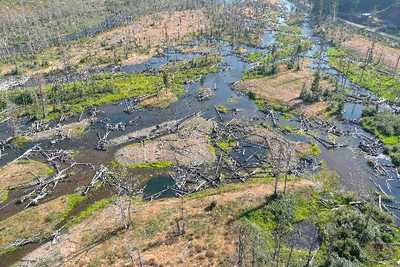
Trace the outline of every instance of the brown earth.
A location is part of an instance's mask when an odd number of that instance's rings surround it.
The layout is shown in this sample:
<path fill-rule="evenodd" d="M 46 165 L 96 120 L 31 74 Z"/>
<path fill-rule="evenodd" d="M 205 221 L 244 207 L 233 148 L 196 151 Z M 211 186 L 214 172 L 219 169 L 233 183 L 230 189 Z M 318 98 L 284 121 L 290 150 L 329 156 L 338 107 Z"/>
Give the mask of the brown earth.
<path fill-rule="evenodd" d="M 148 99 L 143 100 L 140 104 L 141 107 L 146 108 L 165 108 L 169 106 L 172 103 L 178 100 L 177 96 L 170 90 L 163 90 L 165 91 L 161 92 L 156 96 Z"/>
<path fill-rule="evenodd" d="M 277 103 L 291 106 L 308 116 L 316 116 L 324 112 L 326 105 L 324 102 L 309 104 L 304 104 L 302 100 L 299 98 L 303 87 L 310 88 L 313 80 L 313 72 L 304 65 L 301 70 L 296 72 L 294 71 L 284 71 L 274 76 L 241 81 L 235 85 L 235 89 L 247 93 L 252 92 L 256 94 L 256 96 L 268 102 Z M 322 80 L 321 85 L 322 90 L 329 89 L 329 83 Z"/>
<path fill-rule="evenodd" d="M 206 120 L 200 117 L 195 118 L 185 122 L 177 133 L 172 134 L 140 144 L 133 144 L 125 147 L 117 151 L 115 155 L 116 160 L 120 163 L 126 165 L 145 163 L 151 163 L 165 161 L 182 164 L 200 163 L 211 162 L 215 160 L 215 156 L 211 150 L 208 138 L 208 134 L 212 128 L 212 122 Z"/>
<path fill-rule="evenodd" d="M 144 266 L 234 266 L 236 262 L 237 236 L 239 215 L 245 211 L 257 207 L 265 201 L 265 197 L 273 193 L 273 185 L 263 183 L 258 180 L 243 184 L 233 184 L 217 189 L 207 191 L 181 199 L 166 199 L 149 202 L 140 202 L 134 201 L 131 214 L 133 225 L 131 229 L 119 231 L 115 234 L 110 233 L 121 227 L 121 209 L 114 205 L 98 211 L 81 223 L 70 228 L 60 238 L 58 243 L 54 245 L 48 243 L 37 249 L 24 258 L 24 262 L 29 262 L 28 266 L 36 266 L 40 264 L 63 266 L 138 266 L 138 258 L 139 252 Z M 313 183 L 307 180 L 301 180 L 294 182 L 289 182 L 289 190 L 293 191 L 312 187 Z M 176 219 L 182 218 L 182 206 L 185 225 L 185 234 L 180 236 L 175 235 L 176 225 Z M 217 201 L 217 207 L 211 211 L 205 211 L 212 201 Z M 120 203 L 129 201 L 126 199 L 119 199 Z"/>

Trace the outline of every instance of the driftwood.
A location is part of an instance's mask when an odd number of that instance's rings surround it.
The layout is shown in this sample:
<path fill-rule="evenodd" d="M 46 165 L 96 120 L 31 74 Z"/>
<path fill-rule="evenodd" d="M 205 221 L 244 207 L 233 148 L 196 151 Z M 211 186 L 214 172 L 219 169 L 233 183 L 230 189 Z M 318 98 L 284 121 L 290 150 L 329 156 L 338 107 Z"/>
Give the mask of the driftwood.
<path fill-rule="evenodd" d="M 141 142 L 151 140 L 175 133 L 180 129 L 183 123 L 195 117 L 200 115 L 200 113 L 196 113 L 187 116 L 179 120 L 172 124 L 168 124 L 164 126 L 159 125 L 158 124 L 154 130 L 152 130 L 150 134 L 132 138 L 131 136 L 129 139 L 134 142 Z"/>
<path fill-rule="evenodd" d="M 149 94 L 131 99 L 132 100 L 125 100 L 121 102 L 121 105 L 125 106 L 123 111 L 126 113 L 131 113 L 137 110 L 140 103 L 145 100 L 156 96 L 159 94 L 155 93 L 153 94 Z"/>

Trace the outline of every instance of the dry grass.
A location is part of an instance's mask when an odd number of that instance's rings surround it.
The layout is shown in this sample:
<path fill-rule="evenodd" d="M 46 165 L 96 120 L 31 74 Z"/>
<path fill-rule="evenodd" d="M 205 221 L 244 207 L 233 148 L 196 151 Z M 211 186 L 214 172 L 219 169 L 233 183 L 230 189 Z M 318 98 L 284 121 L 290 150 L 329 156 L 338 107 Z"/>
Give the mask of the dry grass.
<path fill-rule="evenodd" d="M 350 27 L 341 25 L 324 24 L 319 30 L 325 35 L 328 40 L 332 40 L 339 45 L 345 48 L 350 50 L 355 56 L 365 59 L 368 53 L 368 49 L 372 47 L 373 41 L 362 35 L 358 34 L 356 30 Z M 384 42 L 375 42 L 374 54 L 375 60 L 378 60 L 382 54 L 382 61 L 384 65 L 390 68 L 394 68 L 396 65 L 400 55 L 400 48 L 393 47 L 389 44 Z"/>
<path fill-rule="evenodd" d="M 398 60 L 400 56 L 400 48 L 393 48 L 381 43 L 376 43 L 375 45 L 374 52 L 375 60 L 378 60 L 382 56 L 382 61 L 387 67 L 391 68 L 395 68 Z M 372 47 L 372 42 L 359 35 L 356 35 L 351 38 L 343 43 L 342 42 L 343 47 L 348 49 L 359 57 L 366 58 L 368 51 L 368 49 Z"/>
<path fill-rule="evenodd" d="M 177 96 L 170 90 L 165 90 L 161 92 L 156 96 L 145 100 L 140 103 L 140 106 L 144 108 L 165 108 L 169 106 L 172 103 L 178 100 Z"/>
<path fill-rule="evenodd" d="M 277 103 L 291 106 L 308 116 L 316 116 L 322 113 L 326 109 L 326 104 L 322 102 L 311 104 L 306 104 L 299 98 L 303 87 L 311 88 L 311 86 L 313 79 L 313 72 L 304 65 L 300 71 L 284 71 L 274 76 L 242 81 L 235 85 L 235 89 L 248 93 L 249 92 L 253 92 L 260 98 L 268 102 Z M 324 90 L 329 88 L 328 82 L 322 80 L 321 86 Z"/>
<path fill-rule="evenodd" d="M 24 210 L 0 222 L 0 245 L 6 245 L 18 239 L 29 239 L 36 235 L 43 237 L 52 233 L 55 227 L 63 218 L 63 214 L 67 207 L 67 198 L 64 196 L 38 206 Z"/>
<path fill-rule="evenodd" d="M 185 38 L 192 33 L 198 32 L 205 27 L 208 23 L 207 19 L 202 10 L 189 10 L 187 11 L 163 12 L 152 15 L 144 16 L 140 18 L 130 25 L 117 28 L 103 33 L 93 38 L 86 40 L 73 43 L 63 48 L 55 47 L 44 50 L 37 58 L 41 61 L 46 59 L 47 65 L 44 67 L 40 67 L 33 69 L 24 69 L 28 75 L 43 73 L 47 73 L 51 71 L 64 68 L 64 60 L 62 54 L 65 53 L 65 57 L 71 65 L 83 69 L 89 66 L 100 66 L 109 64 L 114 62 L 115 57 L 121 60 L 121 64 L 131 64 L 142 63 L 154 55 L 157 49 L 165 45 L 173 45 Z M 3 75 L 10 72 L 14 67 L 14 65 L 4 64 L 0 66 L 0 74 Z"/>
<path fill-rule="evenodd" d="M 35 178 L 44 176 L 46 177 L 53 171 L 46 164 L 39 162 L 30 160 L 28 161 L 20 161 L 8 164 L 0 169 L 0 196 L 7 196 L 7 192 L 9 188 L 14 187 L 28 183 L 32 182 Z"/>
<path fill-rule="evenodd" d="M 177 199 L 167 199 L 142 203 L 134 203 L 132 218 L 134 224 L 131 230 L 123 231 L 109 239 L 74 257 L 70 256 L 121 225 L 119 209 L 114 205 L 99 211 L 82 223 L 74 226 L 65 234 L 61 236 L 59 244 L 53 245 L 47 243 L 24 258 L 26 260 L 39 260 L 49 265 L 54 265 L 60 261 L 53 255 L 70 260 L 61 265 L 66 266 L 135 266 L 138 262 L 138 250 L 146 266 L 233 266 L 236 260 L 237 216 L 247 210 L 258 206 L 264 201 L 266 196 L 272 194 L 274 187 L 270 184 L 248 183 L 236 185 L 231 191 L 216 191 L 212 194 L 202 194 L 184 199 L 184 219 L 186 227 L 186 234 L 178 237 L 174 234 L 176 227 L 175 219 L 181 216 L 181 201 Z M 292 191 L 313 186 L 310 181 L 303 180 L 295 182 L 290 182 L 288 188 Z M 213 201 L 217 201 L 218 205 L 213 211 L 206 213 L 205 209 Z"/>
<path fill-rule="evenodd" d="M 117 161 L 125 165 L 143 163 L 166 162 L 177 162 L 181 164 L 189 164 L 194 162 L 201 163 L 215 161 L 215 155 L 210 151 L 209 146 L 207 133 L 209 133 L 212 127 L 212 123 L 200 117 L 197 117 L 184 123 L 183 127 L 176 133 L 172 134 L 141 144 L 135 144 L 127 146 L 117 151 L 115 156 Z"/>

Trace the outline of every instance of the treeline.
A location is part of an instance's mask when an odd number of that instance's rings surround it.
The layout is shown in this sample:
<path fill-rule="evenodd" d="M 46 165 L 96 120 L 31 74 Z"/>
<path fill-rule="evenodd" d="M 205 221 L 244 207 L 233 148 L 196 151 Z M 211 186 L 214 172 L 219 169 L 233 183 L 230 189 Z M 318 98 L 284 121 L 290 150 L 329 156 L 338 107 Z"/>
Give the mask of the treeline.
<path fill-rule="evenodd" d="M 378 15 L 383 12 L 392 7 L 394 7 L 400 3 L 398 0 L 309 0 L 312 7 L 312 14 L 318 18 L 322 19 L 327 17 L 344 16 L 348 16 L 357 15 L 361 13 L 375 13 Z"/>

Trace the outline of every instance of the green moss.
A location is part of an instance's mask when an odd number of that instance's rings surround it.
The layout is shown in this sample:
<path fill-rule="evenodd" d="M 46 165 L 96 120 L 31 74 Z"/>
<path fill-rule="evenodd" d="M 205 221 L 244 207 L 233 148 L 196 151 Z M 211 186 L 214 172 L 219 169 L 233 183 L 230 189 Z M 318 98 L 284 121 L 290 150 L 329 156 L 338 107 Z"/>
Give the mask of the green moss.
<path fill-rule="evenodd" d="M 208 150 L 211 154 L 215 156 L 216 154 L 216 148 L 214 146 L 210 145 L 208 145 Z"/>
<path fill-rule="evenodd" d="M 231 140 L 220 140 L 222 141 L 218 141 L 216 144 L 218 147 L 227 153 L 228 153 L 234 148 L 236 144 L 235 141 Z"/>
<path fill-rule="evenodd" d="M 130 164 L 126 166 L 127 168 L 134 169 L 157 169 L 170 168 L 176 165 L 173 162 L 169 161 L 157 161 L 159 162 L 140 163 Z"/>

